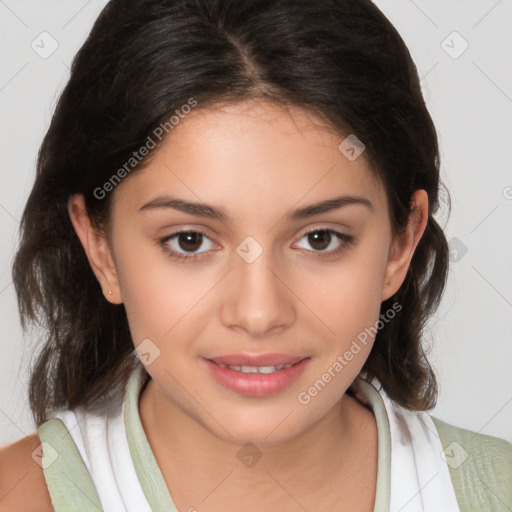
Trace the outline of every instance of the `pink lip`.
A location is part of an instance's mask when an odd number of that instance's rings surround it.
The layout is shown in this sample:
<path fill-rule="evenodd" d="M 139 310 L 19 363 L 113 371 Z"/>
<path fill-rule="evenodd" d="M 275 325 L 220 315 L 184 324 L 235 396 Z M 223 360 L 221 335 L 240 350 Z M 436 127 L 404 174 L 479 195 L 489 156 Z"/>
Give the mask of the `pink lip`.
<path fill-rule="evenodd" d="M 299 362 L 301 360 L 306 358 L 308 356 L 297 356 L 279 353 L 252 354 L 248 353 L 242 353 L 238 354 L 233 354 L 206 358 L 220 365 L 220 363 L 232 366 L 276 366 Z"/>
<path fill-rule="evenodd" d="M 309 363 L 310 358 L 306 358 L 299 361 L 289 368 L 280 370 L 270 374 L 250 373 L 244 373 L 234 370 L 228 368 L 224 368 L 212 360 L 201 358 L 213 377 L 223 386 L 237 393 L 243 394 L 247 396 L 258 397 L 268 396 L 282 391 L 301 375 Z M 267 364 L 258 363 L 247 364 L 247 366 L 276 366 L 289 363 Z M 231 366 L 236 364 L 229 363 Z M 235 366 L 243 366 L 239 364 Z"/>

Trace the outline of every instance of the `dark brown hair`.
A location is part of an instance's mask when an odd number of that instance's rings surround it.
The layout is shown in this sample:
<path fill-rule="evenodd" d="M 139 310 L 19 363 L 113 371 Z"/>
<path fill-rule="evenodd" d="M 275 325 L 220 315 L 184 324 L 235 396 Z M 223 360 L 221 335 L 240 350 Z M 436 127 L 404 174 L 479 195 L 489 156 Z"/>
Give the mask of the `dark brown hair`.
<path fill-rule="evenodd" d="M 91 221 L 98 227 L 107 226 L 113 192 L 100 199 L 96 193 L 161 124 L 192 97 L 200 108 L 252 98 L 265 98 L 280 104 L 300 106 L 328 122 L 342 135 L 354 134 L 367 146 L 363 155 L 386 189 L 395 234 L 409 220 L 411 196 L 415 190 L 426 189 L 430 201 L 427 228 L 416 250 L 404 284 L 396 294 L 380 306 L 383 314 L 397 301 L 403 309 L 379 331 L 371 353 L 360 374 L 368 379 L 376 376 L 389 396 L 408 409 L 425 410 L 434 406 L 438 387 L 421 342 L 426 322 L 439 303 L 445 284 L 449 262 L 446 238 L 433 216 L 438 208 L 439 180 L 439 157 L 436 131 L 422 96 L 416 66 L 397 31 L 371 0 L 111 0 L 104 8 L 72 64 L 70 78 L 58 102 L 52 122 L 39 150 L 36 179 L 22 216 L 20 245 L 12 269 L 23 327 L 35 321 L 44 329 L 44 340 L 33 364 L 29 393 L 30 405 L 37 425 L 45 421 L 54 408 L 90 405 L 113 390 L 120 389 L 136 361 L 124 306 L 106 301 L 69 219 L 67 204 L 70 194 L 83 193 Z M 132 172 L 139 172 L 147 163 L 148 156 Z"/>

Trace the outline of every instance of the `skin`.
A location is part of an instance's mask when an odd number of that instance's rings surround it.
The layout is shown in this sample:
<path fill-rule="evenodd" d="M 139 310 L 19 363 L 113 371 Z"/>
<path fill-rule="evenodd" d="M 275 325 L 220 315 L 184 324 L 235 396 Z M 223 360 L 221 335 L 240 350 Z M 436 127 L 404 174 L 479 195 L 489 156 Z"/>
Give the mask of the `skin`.
<path fill-rule="evenodd" d="M 32 456 L 34 452 L 41 453 L 39 436 L 36 432 L 0 449 L 0 512 L 15 512 L 19 511 L 28 512 L 52 512 L 53 508 L 42 468 Z"/>
<path fill-rule="evenodd" d="M 370 170 L 363 155 L 351 162 L 337 149 L 343 137 L 302 109 L 281 107 L 264 101 L 251 100 L 207 110 L 195 109 L 176 126 L 145 169 L 128 176 L 114 189 L 112 216 L 107 235 L 92 228 L 81 194 L 69 199 L 69 215 L 107 300 L 125 306 L 135 347 L 146 338 L 161 352 L 146 368 L 152 378 L 140 396 L 139 409 L 144 428 L 174 501 L 180 510 L 300 510 L 299 504 L 310 511 L 328 507 L 373 511 L 377 466 L 377 433 L 374 413 L 345 393 L 370 353 L 373 339 L 306 406 L 297 400 L 298 393 L 308 389 L 350 346 L 360 333 L 379 319 L 380 303 L 394 294 L 403 283 L 415 248 L 426 227 L 429 200 L 424 190 L 415 191 L 408 227 L 399 237 L 392 234 L 385 188 Z M 224 388 L 206 372 L 200 358 L 237 353 L 280 352 L 311 357 L 305 372 L 286 389 L 269 397 L 248 397 Z M 222 221 L 162 207 L 139 211 L 140 206 L 163 194 L 223 208 L 229 219 Z M 206 233 L 195 260 L 177 261 L 162 249 L 161 239 L 185 228 Z M 365 197 L 373 207 L 353 204 L 296 221 L 286 219 L 291 210 L 342 195 Z M 248 264 L 235 250 L 248 235 L 264 250 L 256 260 Z M 327 236 L 324 250 L 304 233 L 313 230 L 331 229 L 353 238 L 351 243 Z M 250 441 L 263 456 L 255 466 L 244 467 L 236 453 Z M 175 239 L 166 245 L 186 255 L 186 250 Z M 339 255 L 326 254 L 342 247 Z"/>

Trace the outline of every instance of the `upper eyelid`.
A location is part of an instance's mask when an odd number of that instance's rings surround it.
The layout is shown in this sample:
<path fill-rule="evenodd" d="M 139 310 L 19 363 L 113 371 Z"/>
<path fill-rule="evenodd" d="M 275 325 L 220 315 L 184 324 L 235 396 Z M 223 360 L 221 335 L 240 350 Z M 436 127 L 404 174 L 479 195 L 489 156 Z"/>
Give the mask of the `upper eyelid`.
<path fill-rule="evenodd" d="M 351 231 L 352 229 L 349 225 L 344 225 L 341 227 L 333 227 L 326 224 L 334 224 L 331 222 L 323 223 L 319 222 L 314 226 L 310 228 L 304 228 L 303 227 L 304 231 L 300 230 L 296 230 L 295 233 L 303 233 L 299 236 L 304 236 L 304 235 L 313 231 L 323 230 L 339 232 L 339 233 L 349 235 L 349 233 L 344 233 L 344 231 Z M 162 237 L 163 238 L 168 238 L 180 233 L 195 232 L 203 234 L 207 236 L 213 240 L 215 237 L 215 235 L 209 235 L 210 231 L 208 228 L 190 227 L 184 227 L 176 230 L 169 234 Z"/>

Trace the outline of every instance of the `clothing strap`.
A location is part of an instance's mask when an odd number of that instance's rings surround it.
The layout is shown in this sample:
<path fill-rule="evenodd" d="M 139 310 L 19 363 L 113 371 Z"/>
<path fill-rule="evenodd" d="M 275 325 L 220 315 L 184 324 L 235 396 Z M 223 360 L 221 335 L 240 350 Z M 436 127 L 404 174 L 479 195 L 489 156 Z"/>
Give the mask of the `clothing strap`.
<path fill-rule="evenodd" d="M 42 461 L 43 471 L 52 502 L 54 512 L 103 512 L 99 498 L 92 480 L 80 454 L 64 423 L 59 418 L 54 418 L 40 425 L 37 431 L 42 442 Z"/>
<path fill-rule="evenodd" d="M 448 424 L 437 418 L 431 416 L 436 427 L 443 447 L 443 457 L 448 465 L 451 478 L 461 512 L 510 512 L 512 508 L 512 444 L 502 439 L 477 433 Z"/>
<path fill-rule="evenodd" d="M 128 381 L 127 387 L 124 412 L 126 425 L 130 427 L 126 429 L 127 440 L 137 475 L 146 498 L 153 512 L 179 512 L 173 501 L 155 457 L 145 433 L 138 411 L 139 390 L 147 380 L 148 375 L 141 363 Z M 192 506 L 190 510 L 196 510 Z"/>

